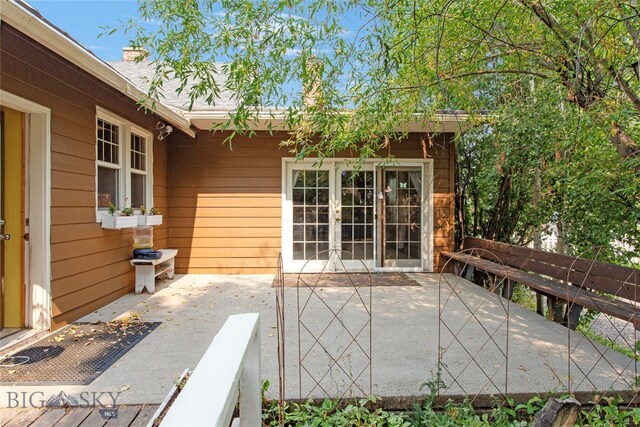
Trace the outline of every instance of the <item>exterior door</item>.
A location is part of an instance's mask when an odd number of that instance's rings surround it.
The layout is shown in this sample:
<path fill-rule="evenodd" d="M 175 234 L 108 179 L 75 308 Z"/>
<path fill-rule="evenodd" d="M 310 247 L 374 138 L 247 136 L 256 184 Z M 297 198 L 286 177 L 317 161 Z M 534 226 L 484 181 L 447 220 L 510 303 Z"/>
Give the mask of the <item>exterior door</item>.
<path fill-rule="evenodd" d="M 356 173 L 345 165 L 337 168 L 335 201 L 336 200 L 335 232 L 336 236 L 336 248 L 341 250 L 340 255 L 344 266 L 350 271 L 361 270 L 363 263 L 370 269 L 375 267 L 375 202 L 375 187 L 374 170 L 371 165 L 366 165 L 363 169 Z M 336 265 L 336 271 L 342 266 Z"/>
<path fill-rule="evenodd" d="M 4 194 L 4 146 L 4 112 L 0 111 L 0 331 L 4 326 L 4 250 L 4 241 L 6 237 L 4 231 L 4 213 L 3 209 L 4 203 L 3 204 Z"/>
<path fill-rule="evenodd" d="M 290 221 L 284 220 L 287 224 L 283 231 L 292 236 L 288 239 L 291 246 L 285 249 L 291 249 L 287 262 L 290 270 L 297 271 L 304 269 L 308 271 L 319 271 L 325 267 L 329 254 L 329 249 L 333 247 L 333 224 L 335 216 L 333 211 L 332 192 L 334 187 L 331 172 L 326 166 L 320 169 L 315 168 L 311 165 L 292 165 L 288 169 L 287 199 L 291 202 Z"/>
<path fill-rule="evenodd" d="M 425 231 L 424 221 L 428 198 L 424 196 L 423 166 L 415 161 L 412 167 L 375 167 L 375 163 L 367 163 L 355 174 L 347 163 L 333 160 L 325 160 L 320 168 L 309 162 L 285 162 L 283 170 L 286 175 L 282 185 L 284 191 L 282 233 L 284 268 L 289 272 L 343 271 L 345 267 L 349 271 L 384 269 L 404 269 L 408 271 L 422 271 L 428 253 L 425 241 L 431 237 Z M 341 262 L 336 259 L 330 259 L 330 248 L 340 252 Z"/>
<path fill-rule="evenodd" d="M 383 222 L 380 228 L 382 232 L 381 246 L 382 266 L 387 267 L 403 267 L 412 268 L 421 267 L 423 255 L 423 227 L 422 220 L 423 216 L 422 173 L 421 169 L 413 168 L 384 168 L 382 172 L 382 185 L 384 196 L 382 200 L 383 208 Z"/>
<path fill-rule="evenodd" d="M 24 203 L 23 198 L 23 178 L 24 114 L 18 111 L 3 107 L 2 110 L 0 140 L 0 165 L 1 170 L 0 187 L 0 201 L 1 223 L 0 227 L 1 265 L 0 269 L 2 284 L 2 328 L 20 328 L 24 326 L 24 288 L 23 284 L 24 264 L 24 256 L 22 240 Z"/>

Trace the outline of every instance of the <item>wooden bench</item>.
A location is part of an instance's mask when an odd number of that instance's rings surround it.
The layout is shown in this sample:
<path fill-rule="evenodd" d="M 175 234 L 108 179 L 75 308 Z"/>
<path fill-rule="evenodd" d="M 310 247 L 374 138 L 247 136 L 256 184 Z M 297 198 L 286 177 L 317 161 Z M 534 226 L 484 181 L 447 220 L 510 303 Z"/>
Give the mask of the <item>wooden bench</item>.
<path fill-rule="evenodd" d="M 160 249 L 162 255 L 160 259 L 154 260 L 134 259 L 130 261 L 135 268 L 135 291 L 138 295 L 145 288 L 152 294 L 155 290 L 155 278 L 164 274 L 170 279 L 174 277 L 175 264 L 175 260 L 178 250 L 174 249 Z"/>
<path fill-rule="evenodd" d="M 468 237 L 464 239 L 463 252 L 441 252 L 442 256 L 455 260 L 458 269 L 468 281 L 474 279 L 474 270 L 480 270 L 489 274 L 504 278 L 502 292 L 503 297 L 511 298 L 512 288 L 515 283 L 520 283 L 555 301 L 567 302 L 566 312 L 559 303 L 555 308 L 554 320 L 561 322 L 573 329 L 577 326 L 582 309 L 586 308 L 601 312 L 623 320 L 633 322 L 635 329 L 640 329 L 640 270 L 601 262 L 517 246 L 489 240 Z"/>

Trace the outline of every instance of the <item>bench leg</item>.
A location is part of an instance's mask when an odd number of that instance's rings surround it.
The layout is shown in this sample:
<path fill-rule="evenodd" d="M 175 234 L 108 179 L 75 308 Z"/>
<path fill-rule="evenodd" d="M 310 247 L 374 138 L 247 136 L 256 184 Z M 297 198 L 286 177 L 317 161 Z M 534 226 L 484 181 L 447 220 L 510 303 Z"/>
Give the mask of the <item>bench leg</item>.
<path fill-rule="evenodd" d="M 170 267 L 166 274 L 168 279 L 173 279 L 174 275 L 175 263 L 175 257 L 172 257 L 170 261 Z"/>
<path fill-rule="evenodd" d="M 475 268 L 473 266 L 469 266 L 469 264 L 465 269 L 463 273 L 464 277 L 465 280 L 472 281 L 472 280 L 474 273 Z"/>
<path fill-rule="evenodd" d="M 512 300 L 513 288 L 514 283 L 511 280 L 505 279 L 503 285 L 502 293 L 502 297 L 507 298 L 505 299 Z"/>
<path fill-rule="evenodd" d="M 568 306 L 567 315 L 567 320 L 566 320 L 568 327 L 572 330 L 576 330 L 579 323 L 580 316 L 583 309 L 584 308 L 580 305 L 573 303 Z"/>
<path fill-rule="evenodd" d="M 544 306 L 543 295 L 539 292 L 537 291 L 535 292 L 536 296 L 536 313 L 543 316 L 544 314 Z"/>
<path fill-rule="evenodd" d="M 135 292 L 138 294 L 142 292 L 142 290 L 146 288 L 148 292 L 153 293 L 155 289 L 155 269 L 153 265 L 137 265 L 135 270 L 136 274 L 135 285 Z"/>
<path fill-rule="evenodd" d="M 563 304 L 559 298 L 551 296 L 547 296 L 547 305 L 549 310 L 549 314 L 550 320 L 558 323 L 562 323 L 564 319 L 564 315 Z"/>
<path fill-rule="evenodd" d="M 455 261 L 453 262 L 454 266 L 454 274 L 457 276 L 461 276 L 462 274 L 462 269 L 463 271 L 462 265 L 463 264 L 458 261 Z"/>

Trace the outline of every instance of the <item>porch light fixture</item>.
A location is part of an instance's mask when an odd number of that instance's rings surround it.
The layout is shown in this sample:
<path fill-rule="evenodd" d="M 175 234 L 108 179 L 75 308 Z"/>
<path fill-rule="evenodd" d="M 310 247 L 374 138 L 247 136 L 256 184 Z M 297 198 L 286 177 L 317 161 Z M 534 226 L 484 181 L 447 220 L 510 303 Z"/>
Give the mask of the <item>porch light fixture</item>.
<path fill-rule="evenodd" d="M 171 134 L 173 130 L 173 127 L 161 121 L 160 121 L 151 129 L 154 130 L 159 131 L 159 133 L 157 138 L 160 142 L 161 141 Z"/>

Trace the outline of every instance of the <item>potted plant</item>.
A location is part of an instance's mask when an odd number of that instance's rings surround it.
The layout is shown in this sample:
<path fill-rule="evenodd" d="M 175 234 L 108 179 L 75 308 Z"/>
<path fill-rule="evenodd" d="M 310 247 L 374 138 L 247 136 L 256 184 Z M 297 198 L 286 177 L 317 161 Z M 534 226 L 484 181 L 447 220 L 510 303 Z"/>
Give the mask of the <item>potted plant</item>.
<path fill-rule="evenodd" d="M 114 205 L 110 202 L 108 209 L 108 213 L 103 215 L 102 220 L 102 228 L 111 229 L 131 228 L 137 226 L 137 218 L 132 208 L 128 207 L 123 208 L 118 212 Z"/>
<path fill-rule="evenodd" d="M 137 218 L 137 225 L 141 226 L 145 226 L 162 225 L 163 217 L 160 212 L 157 208 L 153 207 L 147 210 L 144 206 L 140 206 L 140 214 Z"/>

